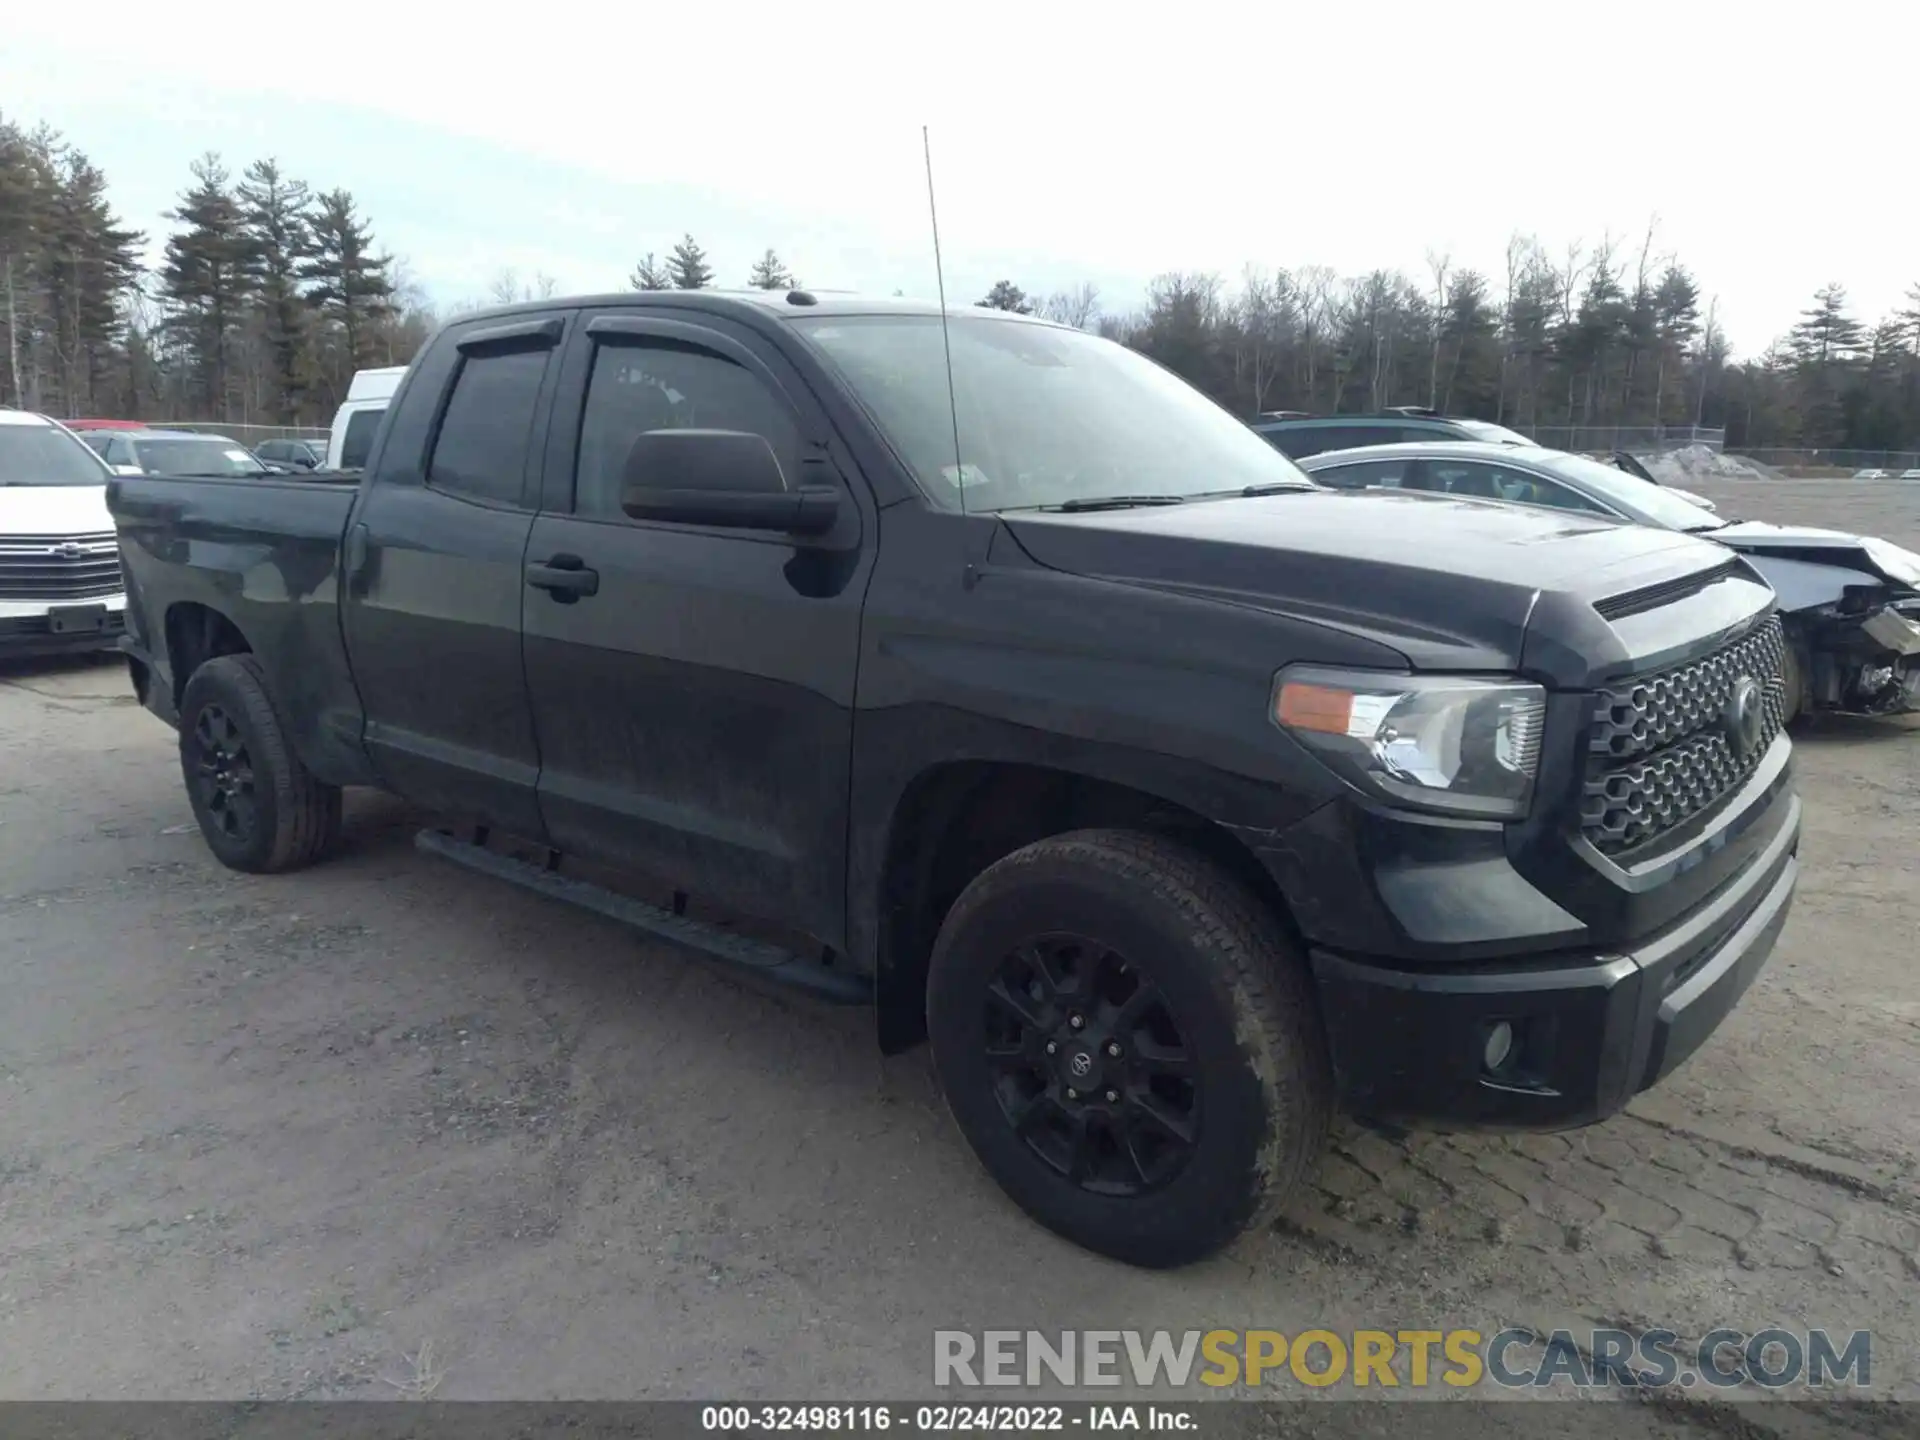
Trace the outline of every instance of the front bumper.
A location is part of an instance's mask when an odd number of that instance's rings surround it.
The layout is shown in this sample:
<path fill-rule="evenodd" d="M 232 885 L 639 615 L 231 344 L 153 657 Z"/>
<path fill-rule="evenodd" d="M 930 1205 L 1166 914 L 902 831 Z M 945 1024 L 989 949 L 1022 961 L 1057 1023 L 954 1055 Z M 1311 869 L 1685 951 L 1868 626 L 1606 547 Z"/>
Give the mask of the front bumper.
<path fill-rule="evenodd" d="M 125 631 L 124 602 L 117 599 L 113 602 L 77 602 L 60 608 L 71 610 L 89 609 L 95 605 L 104 605 L 98 628 L 64 628 L 48 613 L 0 616 L 0 658 L 10 658 L 116 650 Z"/>
<path fill-rule="evenodd" d="M 1798 873 L 1801 802 L 1794 796 L 1788 816 L 1760 854 L 1706 902 L 1637 948 L 1528 963 L 1393 966 L 1314 949 L 1312 957 L 1341 1098 L 1351 1112 L 1378 1120 L 1499 1129 L 1555 1129 L 1587 1124 L 1611 1114 L 1680 1065 L 1726 1017 L 1762 969 L 1785 923 Z M 1497 1070 L 1487 1068 L 1488 1036 L 1503 1022 L 1512 1030 L 1511 1054 Z"/>

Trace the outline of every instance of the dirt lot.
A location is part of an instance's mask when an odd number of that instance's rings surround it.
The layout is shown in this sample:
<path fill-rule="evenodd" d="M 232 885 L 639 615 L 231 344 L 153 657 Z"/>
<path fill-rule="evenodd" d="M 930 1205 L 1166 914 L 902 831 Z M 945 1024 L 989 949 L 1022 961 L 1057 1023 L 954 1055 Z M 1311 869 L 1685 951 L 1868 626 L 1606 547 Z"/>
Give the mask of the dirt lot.
<path fill-rule="evenodd" d="M 1313 1194 L 1277 1229 L 1185 1273 L 1141 1274 L 1081 1254 L 1029 1224 L 977 1169 L 943 1111 L 923 1054 L 879 1061 L 864 1016 L 761 995 L 608 926 L 433 861 L 409 844 L 417 818 L 377 795 L 353 799 L 344 853 L 315 871 L 277 879 L 242 878 L 214 865 L 193 830 L 166 729 L 134 706 L 114 665 L 40 664 L 0 672 L 0 1397 L 366 1397 L 912 1396 L 926 1392 L 935 1327 L 1444 1326 L 1663 1324 L 1695 1336 L 1716 1325 L 1873 1328 L 1875 1389 L 1920 1394 L 1920 894 L 1920 724 L 1826 725 L 1801 742 L 1806 876 L 1781 950 L 1735 1016 L 1673 1081 L 1606 1126 L 1564 1137 L 1390 1139 L 1348 1130 Z M 1920 549 L 1920 485 L 1716 485 L 1723 511 L 1866 528 Z"/>

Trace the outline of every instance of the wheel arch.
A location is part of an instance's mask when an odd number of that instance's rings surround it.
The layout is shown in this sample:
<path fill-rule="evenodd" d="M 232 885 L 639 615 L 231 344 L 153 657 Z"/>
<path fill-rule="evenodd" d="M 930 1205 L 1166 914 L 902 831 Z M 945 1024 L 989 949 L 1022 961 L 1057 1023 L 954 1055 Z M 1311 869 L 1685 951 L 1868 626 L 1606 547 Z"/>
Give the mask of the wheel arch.
<path fill-rule="evenodd" d="M 879 867 L 874 965 L 877 1031 L 882 1053 L 899 1053 L 924 1040 L 928 964 L 941 923 L 966 884 L 994 862 L 1034 841 L 1084 828 L 1125 828 L 1171 837 L 1207 856 L 1241 881 L 1297 941 L 1299 932 L 1281 888 L 1251 849 L 1231 829 L 1177 800 L 1134 785 L 1069 767 L 1003 760 L 957 760 L 935 764 L 918 773 L 901 792 L 893 810 Z"/>
<path fill-rule="evenodd" d="M 254 646 L 233 620 L 218 609 L 198 601 L 182 601 L 169 606 L 165 616 L 163 630 L 173 700 L 177 710 L 191 675 L 210 659 L 229 654 L 253 653 Z"/>

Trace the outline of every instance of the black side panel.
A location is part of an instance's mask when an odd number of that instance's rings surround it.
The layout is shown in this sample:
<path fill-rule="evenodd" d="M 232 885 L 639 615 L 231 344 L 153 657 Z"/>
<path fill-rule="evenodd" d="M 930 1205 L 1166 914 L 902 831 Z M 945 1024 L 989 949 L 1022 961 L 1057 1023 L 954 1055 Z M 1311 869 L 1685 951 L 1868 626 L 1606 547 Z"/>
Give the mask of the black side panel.
<path fill-rule="evenodd" d="M 352 487 L 301 480 L 204 480 L 124 476 L 109 485 L 109 503 L 119 531 L 131 639 L 156 665 L 155 683 L 177 692 L 210 612 L 228 622 L 260 660 L 297 751 L 314 774 L 332 784 L 366 784 L 374 778 L 360 745 L 361 712 L 341 636 L 338 562 L 342 530 L 357 492 Z"/>
<path fill-rule="evenodd" d="M 522 570 L 531 514 L 482 506 L 424 488 L 379 486 L 369 494 L 356 523 L 366 527 L 364 568 L 354 579 L 347 615 L 347 638 L 367 712 L 366 747 L 387 786 L 407 798 L 449 813 L 477 816 L 522 835 L 541 834 L 535 795 L 538 761 L 520 656 Z"/>
<path fill-rule="evenodd" d="M 803 451 L 830 460 L 818 478 L 838 477 L 845 501 L 836 531 L 815 541 L 756 531 L 638 522 L 614 513 L 543 513 L 535 524 L 526 559 L 537 564 L 575 560 L 598 575 L 594 592 L 580 597 L 527 590 L 524 655 L 541 754 L 540 806 L 555 847 L 660 876 L 732 909 L 778 922 L 838 947 L 843 943 L 847 798 L 861 604 L 873 550 L 874 514 L 860 477 L 800 379 L 769 346 L 726 322 L 620 321 L 618 315 L 590 318 L 566 355 L 548 450 L 546 501 L 551 509 L 573 508 L 572 479 L 591 362 L 597 352 L 639 355 L 650 342 L 694 348 L 749 370 L 795 425 Z"/>
<path fill-rule="evenodd" d="M 547 363 L 525 428 L 477 458 L 499 460 L 498 473 L 519 470 L 513 494 L 468 495 L 428 485 L 436 455 L 457 449 L 470 464 L 479 427 L 461 431 L 455 397 L 463 370 L 500 353 L 551 354 L 568 316 L 556 313 L 508 327 L 453 326 L 439 335 L 405 378 L 379 442 L 345 545 L 351 564 L 345 587 L 347 645 L 366 708 L 366 748 L 387 787 L 418 803 L 536 838 L 543 834 L 535 792 L 539 761 L 519 649 L 525 554 L 551 397 L 553 365 Z"/>
<path fill-rule="evenodd" d="M 1127 786 L 1233 830 L 1250 846 L 1345 793 L 1339 781 L 1268 719 L 1273 673 L 1292 662 L 1392 667 L 1401 657 L 1384 646 L 1317 625 L 1210 601 L 1062 573 L 1034 563 L 994 518 L 934 514 L 914 504 L 883 511 L 883 545 L 869 592 L 861 649 L 849 870 L 851 956 L 858 967 L 890 963 L 884 888 L 889 851 L 921 785 L 950 765 L 984 761 L 1034 766 Z"/>

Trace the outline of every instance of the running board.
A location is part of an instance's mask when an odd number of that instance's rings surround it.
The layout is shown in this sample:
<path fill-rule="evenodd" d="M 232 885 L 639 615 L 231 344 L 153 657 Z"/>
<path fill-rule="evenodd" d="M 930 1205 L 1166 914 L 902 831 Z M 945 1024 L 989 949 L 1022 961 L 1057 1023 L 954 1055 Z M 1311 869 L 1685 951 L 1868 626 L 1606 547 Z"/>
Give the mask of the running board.
<path fill-rule="evenodd" d="M 652 938 L 664 940 L 720 962 L 737 973 L 836 1004 L 865 1005 L 873 1002 L 872 982 L 775 944 L 741 935 L 640 901 L 604 887 L 487 849 L 441 830 L 423 829 L 416 836 L 416 847 L 479 873 L 507 881 L 537 894 L 600 914 Z"/>

